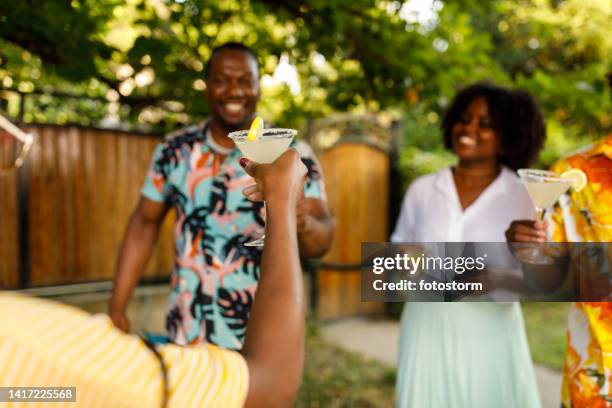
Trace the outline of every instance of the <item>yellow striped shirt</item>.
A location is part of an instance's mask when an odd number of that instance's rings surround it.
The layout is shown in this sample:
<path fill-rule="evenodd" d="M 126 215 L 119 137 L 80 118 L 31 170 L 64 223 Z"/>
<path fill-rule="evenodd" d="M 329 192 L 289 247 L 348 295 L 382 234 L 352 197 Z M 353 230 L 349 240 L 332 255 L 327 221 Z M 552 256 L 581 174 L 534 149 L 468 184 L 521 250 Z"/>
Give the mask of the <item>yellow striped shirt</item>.
<path fill-rule="evenodd" d="M 163 398 L 163 379 L 159 361 L 139 338 L 125 334 L 116 329 L 107 315 L 92 315 L 68 305 L 7 292 L 0 292 L 0 387 L 76 387 L 76 403 L 63 403 L 71 407 L 161 407 Z M 248 371 L 246 363 L 240 354 L 207 344 L 188 347 L 166 345 L 157 347 L 168 369 L 168 407 L 241 407 L 244 403 L 248 386 Z M 59 403 L 0 403 L 0 407 L 60 407 Z"/>

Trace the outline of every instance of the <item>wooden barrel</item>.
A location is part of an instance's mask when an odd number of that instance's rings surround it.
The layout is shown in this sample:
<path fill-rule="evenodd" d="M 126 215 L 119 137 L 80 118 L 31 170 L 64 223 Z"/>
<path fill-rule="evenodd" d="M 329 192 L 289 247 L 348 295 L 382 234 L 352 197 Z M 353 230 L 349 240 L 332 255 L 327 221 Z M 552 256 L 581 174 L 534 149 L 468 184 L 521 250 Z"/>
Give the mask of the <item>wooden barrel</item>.
<path fill-rule="evenodd" d="M 389 156 L 383 149 L 364 142 L 342 142 L 323 152 L 320 156 L 326 182 L 329 204 L 336 221 L 335 235 L 331 248 L 324 258 L 317 274 L 317 316 L 322 319 L 376 313 L 384 310 L 383 305 L 371 302 L 361 302 L 360 274 L 359 265 L 361 258 L 361 242 L 388 241 L 388 196 Z"/>

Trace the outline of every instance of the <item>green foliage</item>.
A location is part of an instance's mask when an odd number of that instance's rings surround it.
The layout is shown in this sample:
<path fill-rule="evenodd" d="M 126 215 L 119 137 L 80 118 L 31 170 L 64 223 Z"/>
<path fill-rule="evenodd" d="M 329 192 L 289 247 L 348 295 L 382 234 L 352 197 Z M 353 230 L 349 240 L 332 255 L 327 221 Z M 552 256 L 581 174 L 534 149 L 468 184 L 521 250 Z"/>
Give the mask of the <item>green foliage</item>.
<path fill-rule="evenodd" d="M 405 144 L 402 165 L 410 178 L 450 162 L 440 146 L 439 119 L 458 88 L 480 79 L 529 89 L 540 99 L 548 119 L 550 138 L 541 165 L 549 163 L 554 155 L 608 132 L 612 121 L 610 97 L 602 76 L 612 69 L 612 7 L 608 0 L 548 0 L 434 1 L 430 19 L 412 18 L 405 10 L 420 1 L 397 2 L 384 0 L 319 1 L 231 0 L 220 2 L 201 0 L 84 0 L 33 2 L 7 0 L 0 3 L 0 103 L 0 108 L 31 122 L 99 124 L 103 118 L 113 118 L 127 124 L 161 130 L 200 119 L 209 113 L 202 94 L 204 62 L 209 58 L 212 47 L 229 40 L 243 41 L 257 50 L 265 79 L 261 112 L 273 122 L 289 126 L 302 126 L 306 119 L 323 117 L 335 112 L 387 112 L 404 122 Z M 269 85 L 283 54 L 297 69 L 302 92 L 293 95 L 284 84 Z"/>
<path fill-rule="evenodd" d="M 403 177 L 403 181 L 406 186 L 412 182 L 415 178 L 438 170 L 455 163 L 456 159 L 453 154 L 444 147 L 442 133 L 439 126 L 440 118 L 439 114 L 434 110 L 427 112 L 422 110 L 422 104 L 414 108 L 407 111 L 403 116 L 400 128 L 404 130 L 404 146 L 402 147 L 398 165 Z"/>
<path fill-rule="evenodd" d="M 611 97 L 604 78 L 606 72 L 612 71 L 612 26 L 608 23 L 612 17 L 612 4 L 606 0 L 570 0 L 551 2 L 542 0 L 520 1 L 499 1 L 482 3 L 465 0 L 446 4 L 440 15 L 440 23 L 434 32 L 443 38 L 452 39 L 444 56 L 444 69 L 431 79 L 437 83 L 432 94 L 419 90 L 419 84 L 410 88 L 407 98 L 408 106 L 404 107 L 404 147 L 400 164 L 406 181 L 452 163 L 452 159 L 442 148 L 442 137 L 438 127 L 446 105 L 458 89 L 477 80 L 490 80 L 504 85 L 526 89 L 533 93 L 540 102 L 547 120 L 548 138 L 537 167 L 549 167 L 556 159 L 612 131 Z M 478 60 L 478 65 L 473 67 L 464 62 Z M 418 136 L 427 133 L 427 138 Z"/>
<path fill-rule="evenodd" d="M 80 81 L 89 78 L 96 69 L 95 63 L 96 59 L 109 59 L 113 48 L 104 43 L 100 37 L 105 25 L 112 17 L 113 8 L 121 2 L 117 0 L 110 0 L 103 2 L 81 2 L 75 0 L 71 2 L 57 1 L 40 2 L 16 1 L 1 2 L 0 11 L 0 37 L 11 43 L 18 45 L 43 59 L 47 68 L 72 81 Z M 23 56 L 26 62 L 30 59 Z"/>

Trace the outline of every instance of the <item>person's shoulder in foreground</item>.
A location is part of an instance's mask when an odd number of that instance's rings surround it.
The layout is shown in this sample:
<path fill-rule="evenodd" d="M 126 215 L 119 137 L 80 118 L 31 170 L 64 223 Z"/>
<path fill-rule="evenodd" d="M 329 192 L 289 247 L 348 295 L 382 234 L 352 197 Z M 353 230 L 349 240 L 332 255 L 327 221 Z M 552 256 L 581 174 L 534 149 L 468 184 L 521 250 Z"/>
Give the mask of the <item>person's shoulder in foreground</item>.
<path fill-rule="evenodd" d="M 246 198 L 255 201 L 267 200 L 268 222 L 258 294 L 253 306 L 244 345 L 241 354 L 211 345 L 184 347 L 173 345 L 160 346 L 155 353 L 137 337 L 126 334 L 115 328 L 107 315 L 92 316 L 74 307 L 58 303 L 0 291 L 0 385 L 5 386 L 57 386 L 76 387 L 76 406 L 91 407 L 160 407 L 166 396 L 168 407 L 188 407 L 291 406 L 299 388 L 304 355 L 304 307 L 302 275 L 299 261 L 296 225 L 296 203 L 301 193 L 306 169 L 295 150 L 291 149 L 270 165 L 240 162 L 257 183 L 257 189 L 250 188 Z"/>
<path fill-rule="evenodd" d="M 158 360 L 139 338 L 124 334 L 114 327 L 107 315 L 91 315 L 79 309 L 59 303 L 8 292 L 0 292 L 0 357 L 0 383 L 4 386 L 34 387 L 39 386 L 75 387 L 77 406 L 90 407 L 106 406 L 135 407 L 160 407 L 164 394 L 164 384 Z M 198 347 L 183 347 L 168 345 L 158 348 L 165 364 L 172 374 L 168 376 L 168 406 L 216 406 L 241 407 L 245 399 L 248 385 L 248 370 L 244 359 L 237 353 L 209 345 Z"/>

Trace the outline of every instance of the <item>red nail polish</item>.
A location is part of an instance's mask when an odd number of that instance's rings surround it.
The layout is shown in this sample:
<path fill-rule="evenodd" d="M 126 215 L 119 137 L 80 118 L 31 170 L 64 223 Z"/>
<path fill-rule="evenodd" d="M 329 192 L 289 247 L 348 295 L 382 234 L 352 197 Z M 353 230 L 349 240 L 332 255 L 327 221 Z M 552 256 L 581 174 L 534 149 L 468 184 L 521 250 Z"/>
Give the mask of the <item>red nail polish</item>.
<path fill-rule="evenodd" d="M 247 166 L 249 162 L 249 160 L 247 158 L 243 157 L 239 159 L 239 163 L 243 168 Z"/>

